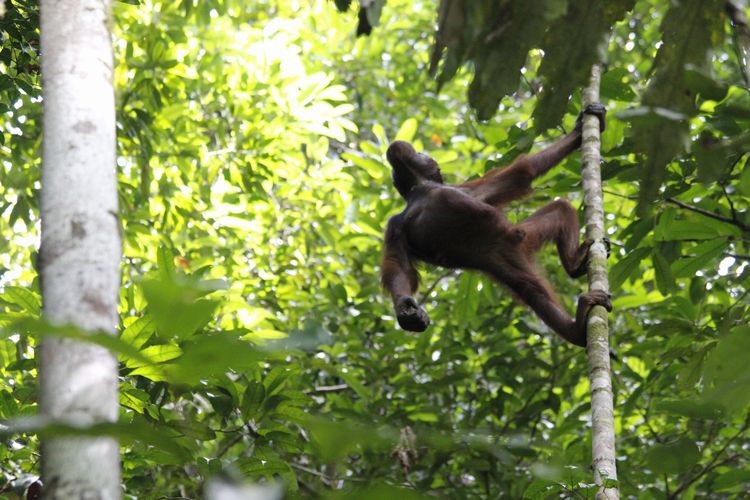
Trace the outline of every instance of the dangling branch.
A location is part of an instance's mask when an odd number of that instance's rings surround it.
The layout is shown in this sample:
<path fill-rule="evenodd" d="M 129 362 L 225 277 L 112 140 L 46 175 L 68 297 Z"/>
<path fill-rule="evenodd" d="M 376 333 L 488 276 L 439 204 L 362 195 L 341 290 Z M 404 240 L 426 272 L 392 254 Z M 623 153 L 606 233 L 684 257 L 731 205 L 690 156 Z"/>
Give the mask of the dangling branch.
<path fill-rule="evenodd" d="M 607 310 L 601 306 L 595 306 L 589 317 L 587 327 L 587 349 L 589 372 L 592 418 L 592 459 L 595 483 L 599 486 L 596 499 L 619 499 L 616 468 L 613 398 L 610 370 L 610 355 Z M 590 290 L 609 291 L 607 264 L 607 250 L 605 242 L 603 202 L 600 165 L 600 136 L 599 121 L 596 116 L 583 115 L 582 170 L 584 196 L 586 235 L 596 241 L 589 250 L 588 277 Z M 583 108 L 599 101 L 601 69 L 599 65 L 593 65 L 590 82 L 583 92 Z"/>

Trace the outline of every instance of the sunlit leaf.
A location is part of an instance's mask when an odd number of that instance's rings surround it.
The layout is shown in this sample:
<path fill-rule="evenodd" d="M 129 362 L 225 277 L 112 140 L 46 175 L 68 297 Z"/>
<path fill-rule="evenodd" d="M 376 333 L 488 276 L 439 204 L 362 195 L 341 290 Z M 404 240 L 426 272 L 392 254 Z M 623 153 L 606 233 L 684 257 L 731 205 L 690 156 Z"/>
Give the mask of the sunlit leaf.
<path fill-rule="evenodd" d="M 40 315 L 41 306 L 41 302 L 37 294 L 26 288 L 15 286 L 5 286 L 1 295 L 0 296 L 0 301 L 5 301 L 20 306 L 23 310 L 29 314 L 36 316 Z"/>
<path fill-rule="evenodd" d="M 142 283 L 143 292 L 148 302 L 150 315 L 155 319 L 158 334 L 163 338 L 169 338 L 173 336 L 182 339 L 188 337 L 204 326 L 212 317 L 218 305 L 216 301 L 198 298 L 213 289 L 213 287 L 203 288 L 186 281 L 181 283 L 168 278 L 160 280 L 147 280 Z"/>

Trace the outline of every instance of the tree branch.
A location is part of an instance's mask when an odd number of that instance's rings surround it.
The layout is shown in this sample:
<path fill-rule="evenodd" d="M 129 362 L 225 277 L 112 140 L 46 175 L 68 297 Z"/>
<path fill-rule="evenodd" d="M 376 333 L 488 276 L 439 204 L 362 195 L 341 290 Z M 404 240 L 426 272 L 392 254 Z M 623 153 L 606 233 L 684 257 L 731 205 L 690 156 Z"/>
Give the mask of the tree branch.
<path fill-rule="evenodd" d="M 682 208 L 695 212 L 710 218 L 734 225 L 742 230 L 746 232 L 750 231 L 750 226 L 735 218 L 731 218 L 696 206 L 685 203 L 673 197 L 670 197 L 665 200 L 671 203 Z"/>
<path fill-rule="evenodd" d="M 596 305 L 587 318 L 587 352 L 589 373 L 592 423 L 592 464 L 595 482 L 598 486 L 596 500 L 618 500 L 620 495 L 618 486 L 604 486 L 609 481 L 617 480 L 617 469 L 615 455 L 615 440 L 613 395 L 611 378 L 608 317 L 606 309 Z M 595 240 L 589 251 L 588 275 L 589 289 L 608 292 L 607 250 L 603 241 L 605 237 L 601 168 L 601 156 L 600 123 L 596 116 L 584 115 L 581 153 L 582 157 L 582 181 L 584 196 L 584 211 L 587 237 Z M 589 84 L 583 91 L 583 107 L 599 102 L 599 89 L 602 68 L 596 63 L 592 68 Z"/>
<path fill-rule="evenodd" d="M 706 474 L 719 467 L 736 459 L 739 455 L 730 455 L 723 460 L 719 461 L 719 458 L 736 439 L 745 433 L 750 426 L 750 412 L 749 412 L 742 427 L 730 438 L 726 442 L 719 451 L 713 454 L 713 458 L 692 478 L 687 478 L 681 482 L 678 488 L 674 490 L 669 498 L 678 498 L 680 493 L 686 489 L 692 484 L 699 480 Z"/>
<path fill-rule="evenodd" d="M 426 300 L 428 300 L 429 296 L 439 283 L 440 281 L 454 273 L 454 269 L 450 269 L 442 274 L 423 292 L 421 300 L 419 302 L 420 305 L 423 305 Z"/>
<path fill-rule="evenodd" d="M 319 386 L 314 388 L 310 390 L 306 390 L 305 393 L 323 393 L 338 392 L 350 389 L 350 387 L 346 384 L 336 384 L 338 385 L 323 386 Z"/>

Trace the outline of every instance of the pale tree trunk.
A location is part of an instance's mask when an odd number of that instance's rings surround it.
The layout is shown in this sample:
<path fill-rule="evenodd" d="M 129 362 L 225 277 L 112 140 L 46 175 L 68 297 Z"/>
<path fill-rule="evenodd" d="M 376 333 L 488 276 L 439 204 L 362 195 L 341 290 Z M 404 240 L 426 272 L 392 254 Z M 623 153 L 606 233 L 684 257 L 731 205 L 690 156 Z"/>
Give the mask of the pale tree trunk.
<path fill-rule="evenodd" d="M 86 331 L 104 331 L 114 334 L 118 323 L 117 309 L 120 278 L 121 241 L 118 218 L 115 152 L 115 117 L 112 78 L 113 63 L 110 28 L 110 2 L 106 0 L 42 0 L 40 9 L 44 119 L 42 157 L 41 228 L 40 269 L 44 316 L 53 323 L 74 325 Z M 118 368 L 116 358 L 106 349 L 91 344 L 59 339 L 44 339 L 40 351 L 40 411 L 45 417 L 75 425 L 117 421 L 118 413 Z M 118 442 L 113 438 L 52 437 L 42 440 L 42 479 L 45 499 L 117 499 L 121 497 Z"/>
<path fill-rule="evenodd" d="M 745 12 L 746 1 L 742 0 L 731 0 L 726 3 L 726 10 L 729 16 L 734 32 L 737 55 L 739 64 L 745 80 L 746 87 L 750 90 L 750 29 Z"/>
<path fill-rule="evenodd" d="M 589 369 L 592 419 L 592 459 L 595 481 L 600 487 L 597 493 L 597 498 L 618 499 L 620 494 L 618 488 L 603 488 L 604 480 L 617 480 L 615 456 L 615 444 L 613 398 L 610 369 L 607 310 L 597 305 L 589 316 L 587 327 L 587 350 Z M 588 267 L 588 277 L 590 289 L 609 291 L 607 268 L 607 251 L 604 242 L 604 220 L 600 165 L 600 142 L 599 121 L 596 116 L 584 115 L 583 124 L 582 154 L 583 164 L 582 170 L 585 212 L 586 236 L 595 240 L 590 250 L 590 257 Z M 593 65 L 589 86 L 583 91 L 583 106 L 598 102 L 601 71 L 600 65 Z"/>

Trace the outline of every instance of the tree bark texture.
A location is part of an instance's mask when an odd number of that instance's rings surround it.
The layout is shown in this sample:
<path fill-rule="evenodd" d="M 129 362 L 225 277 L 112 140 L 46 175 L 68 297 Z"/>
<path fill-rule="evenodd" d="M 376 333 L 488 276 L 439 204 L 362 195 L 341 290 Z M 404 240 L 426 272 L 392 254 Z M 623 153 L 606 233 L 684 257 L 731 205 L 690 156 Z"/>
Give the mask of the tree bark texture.
<path fill-rule="evenodd" d="M 114 334 L 118 323 L 117 307 L 120 283 L 121 240 L 117 204 L 115 114 L 112 78 L 113 62 L 110 27 L 110 2 L 106 0 L 41 0 L 40 13 L 44 115 L 42 152 L 41 233 L 39 268 L 42 286 L 43 313 L 48 321 L 57 324 L 72 324 L 85 331 L 104 331 Z M 42 341 L 40 357 L 40 411 L 45 417 L 71 424 L 84 426 L 99 422 L 116 421 L 118 416 L 118 367 L 115 355 L 100 346 L 63 339 L 47 338 Z M 50 437 L 42 440 L 42 478 L 45 498 L 62 499 L 94 498 L 107 500 L 121 498 L 119 452 L 117 440 L 107 437 Z"/>
<path fill-rule="evenodd" d="M 606 308 L 597 305 L 589 316 L 587 327 L 587 353 L 588 357 L 592 416 L 592 458 L 595 481 L 600 487 L 597 493 L 597 499 L 619 499 L 619 488 L 603 488 L 604 480 L 617 480 L 615 456 L 615 444 L 613 398 L 610 370 L 608 321 Z M 584 115 L 583 124 L 582 154 L 583 164 L 582 172 L 584 196 L 586 236 L 596 241 L 591 247 L 588 268 L 589 289 L 609 291 L 607 267 L 607 249 L 604 243 L 604 219 L 600 164 L 600 140 L 599 121 L 596 116 Z M 583 93 L 583 106 L 598 102 L 601 71 L 601 67 L 595 64 L 592 68 L 590 81 Z"/>

